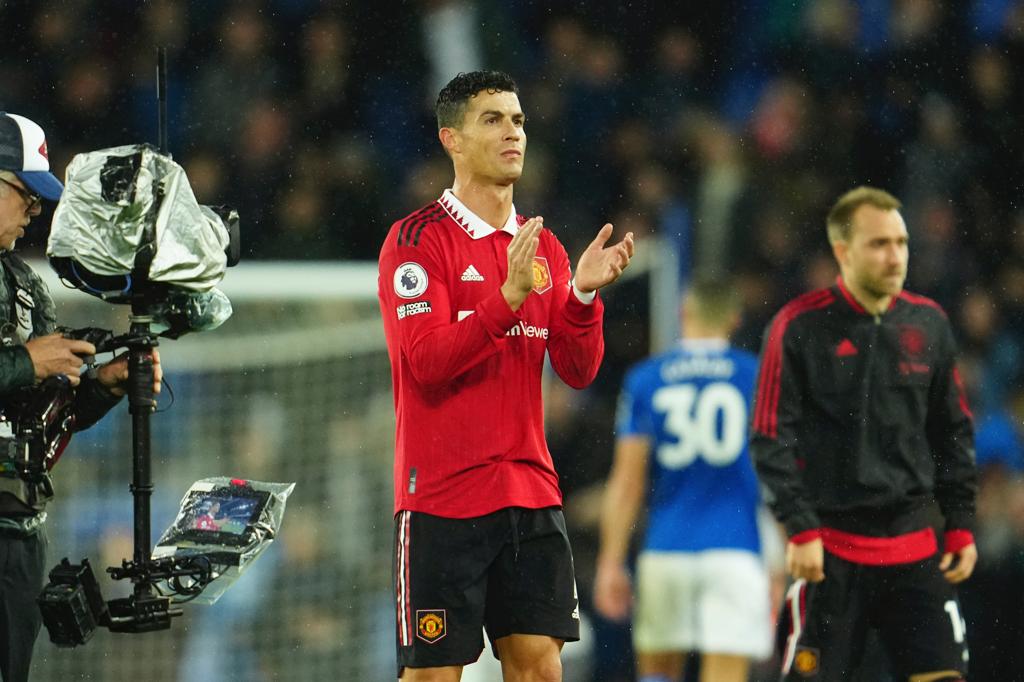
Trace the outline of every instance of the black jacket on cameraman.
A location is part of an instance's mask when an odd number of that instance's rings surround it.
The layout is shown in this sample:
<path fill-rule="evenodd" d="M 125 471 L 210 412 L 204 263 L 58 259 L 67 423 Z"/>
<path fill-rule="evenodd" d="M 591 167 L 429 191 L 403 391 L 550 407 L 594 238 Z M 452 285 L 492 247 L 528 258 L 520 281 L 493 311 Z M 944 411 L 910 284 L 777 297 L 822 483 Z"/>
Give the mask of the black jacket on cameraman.
<path fill-rule="evenodd" d="M 53 333 L 56 328 L 55 305 L 44 282 L 20 257 L 9 251 L 0 252 L 0 265 L 2 272 L 0 279 L 0 410 L 4 409 L 13 393 L 33 386 L 36 382 L 33 364 L 24 343 L 34 337 Z M 79 385 L 75 390 L 75 430 L 82 430 L 95 423 L 121 400 L 96 381 L 83 376 Z M 19 527 L 28 530 L 42 520 L 11 513 L 12 506 L 0 499 L 0 525 L 8 528 Z"/>
<path fill-rule="evenodd" d="M 955 363 L 955 343 L 948 318 L 936 302 L 904 291 L 881 316 L 868 313 L 853 297 L 839 279 L 834 286 L 798 297 L 782 308 L 766 330 L 754 411 L 751 447 L 759 477 L 766 490 L 767 501 L 791 538 L 821 529 L 834 529 L 853 536 L 891 538 L 934 526 L 936 501 L 947 531 L 973 531 L 976 487 L 972 420 Z"/>

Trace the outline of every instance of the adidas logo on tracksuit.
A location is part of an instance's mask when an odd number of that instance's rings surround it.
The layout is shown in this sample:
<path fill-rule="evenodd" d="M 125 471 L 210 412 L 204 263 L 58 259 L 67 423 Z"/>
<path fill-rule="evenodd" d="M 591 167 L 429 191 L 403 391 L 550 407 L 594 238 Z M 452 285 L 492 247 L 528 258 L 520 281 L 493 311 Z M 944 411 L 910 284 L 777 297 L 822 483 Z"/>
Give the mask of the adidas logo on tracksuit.
<path fill-rule="evenodd" d="M 484 281 L 484 278 L 473 265 L 469 265 L 466 269 L 461 276 L 461 280 L 466 282 L 471 281 Z"/>

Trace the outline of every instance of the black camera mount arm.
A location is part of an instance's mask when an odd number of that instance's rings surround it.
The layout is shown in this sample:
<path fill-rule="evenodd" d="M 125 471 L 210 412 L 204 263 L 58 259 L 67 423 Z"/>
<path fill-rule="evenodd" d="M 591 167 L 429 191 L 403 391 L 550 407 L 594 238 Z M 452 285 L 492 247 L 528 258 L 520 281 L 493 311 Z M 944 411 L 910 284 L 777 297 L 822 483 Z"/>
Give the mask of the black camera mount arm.
<path fill-rule="evenodd" d="M 127 393 L 132 425 L 132 481 L 130 487 L 133 498 L 133 558 L 106 570 L 114 580 L 130 579 L 134 585 L 131 596 L 104 602 L 88 560 L 73 566 L 66 559 L 50 573 L 50 581 L 39 601 L 51 640 L 59 646 L 71 647 L 86 643 L 98 625 L 116 632 L 140 633 L 170 628 L 171 617 L 183 615 L 181 609 L 172 608 L 171 598 L 158 593 L 155 585 L 166 580 L 181 593 L 188 594 L 200 591 L 213 579 L 211 563 L 203 557 L 152 559 L 151 554 L 151 499 L 152 491 L 150 418 L 156 406 L 153 390 L 153 352 L 159 341 L 151 329 L 152 317 L 142 314 L 144 307 L 134 305 L 128 333 L 117 337 L 107 330 L 92 328 L 64 331 L 65 335 L 90 341 L 100 353 L 125 346 L 128 351 L 128 370 Z"/>
<path fill-rule="evenodd" d="M 107 571 L 115 580 L 128 579 L 135 585 L 131 597 L 109 601 L 109 614 L 98 619 L 98 624 L 120 632 L 143 632 L 168 628 L 171 616 L 180 615 L 182 611 L 170 609 L 170 599 L 157 593 L 155 586 L 159 581 L 186 575 L 196 577 L 196 567 L 186 567 L 151 558 L 151 499 L 153 488 L 151 465 L 151 443 L 150 418 L 156 406 L 153 390 L 153 353 L 158 344 L 157 336 L 151 331 L 152 317 L 143 313 L 145 308 L 143 304 L 134 305 L 127 334 L 116 336 L 110 331 L 97 328 L 87 328 L 64 331 L 65 336 L 89 341 L 95 345 L 97 353 L 124 347 L 128 352 L 128 368 L 127 395 L 132 424 L 132 479 L 130 487 L 133 498 L 133 558 L 122 562 L 121 567 L 109 567 Z"/>
<path fill-rule="evenodd" d="M 151 559 L 151 502 L 152 490 L 150 417 L 156 406 L 153 390 L 153 349 L 159 344 L 151 329 L 152 317 L 142 314 L 133 306 L 129 332 L 121 337 L 114 337 L 119 344 L 128 347 L 128 366 L 129 372 L 127 393 L 132 424 L 132 481 L 130 488 L 133 498 L 134 551 L 132 561 L 125 560 L 120 567 L 113 567 L 106 569 L 114 579 L 129 579 L 135 584 L 131 597 L 110 601 L 110 630 L 122 632 L 143 632 L 169 628 L 171 616 L 180 615 L 182 611 L 170 609 L 170 599 L 157 594 L 154 584 L 168 576 L 168 568 Z"/>
<path fill-rule="evenodd" d="M 147 564 L 151 546 L 150 499 L 152 494 L 150 417 L 157 405 L 153 393 L 153 349 L 158 346 L 158 339 L 151 329 L 153 318 L 143 313 L 146 307 L 141 303 L 134 304 L 128 333 L 116 337 L 111 331 L 94 327 L 61 330 L 65 337 L 88 341 L 94 345 L 97 353 L 108 352 L 123 347 L 128 349 L 128 378 L 127 393 L 132 423 L 133 478 L 130 488 L 134 503 L 134 548 L 132 568 L 110 569 L 111 574 L 116 570 L 120 574 L 114 579 L 131 578 L 136 584 L 137 592 L 140 587 L 151 583 L 143 577 L 148 574 Z"/>

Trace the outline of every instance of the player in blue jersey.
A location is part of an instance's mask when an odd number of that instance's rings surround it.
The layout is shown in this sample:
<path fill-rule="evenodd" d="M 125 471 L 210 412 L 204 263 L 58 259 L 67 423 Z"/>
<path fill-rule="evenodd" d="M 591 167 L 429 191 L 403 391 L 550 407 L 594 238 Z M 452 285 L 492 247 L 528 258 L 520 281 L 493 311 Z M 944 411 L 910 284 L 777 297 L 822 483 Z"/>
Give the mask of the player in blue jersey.
<path fill-rule="evenodd" d="M 594 602 L 599 613 L 614 620 L 626 619 L 633 605 L 633 638 L 639 678 L 642 682 L 667 682 L 681 679 L 687 652 L 701 653 L 701 682 L 746 682 L 751 659 L 767 658 L 771 649 L 771 616 L 768 574 L 762 557 L 758 521 L 760 501 L 756 477 L 747 450 L 749 413 L 757 370 L 757 357 L 729 346 L 728 337 L 740 320 L 740 304 L 736 292 L 724 281 L 698 280 L 687 291 L 682 308 L 683 341 L 674 348 L 637 364 L 627 373 L 620 399 L 615 456 L 603 503 Z M 631 535 L 647 499 L 647 532 L 637 561 L 634 603 L 627 563 Z"/>

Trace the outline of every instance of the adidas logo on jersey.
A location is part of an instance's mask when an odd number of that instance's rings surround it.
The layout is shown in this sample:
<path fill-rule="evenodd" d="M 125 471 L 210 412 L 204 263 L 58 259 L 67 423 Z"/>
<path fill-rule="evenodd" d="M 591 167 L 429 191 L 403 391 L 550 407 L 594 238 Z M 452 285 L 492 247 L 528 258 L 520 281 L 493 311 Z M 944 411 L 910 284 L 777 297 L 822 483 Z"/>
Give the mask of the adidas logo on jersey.
<path fill-rule="evenodd" d="M 841 343 L 837 347 L 834 354 L 838 357 L 850 357 L 858 354 L 858 350 L 848 338 L 844 338 Z"/>
<path fill-rule="evenodd" d="M 466 282 L 473 281 L 484 281 L 484 278 L 473 265 L 469 265 L 461 276 L 461 280 Z"/>

